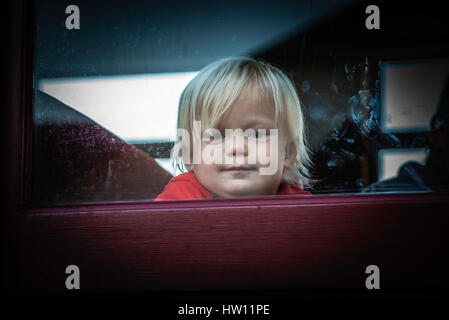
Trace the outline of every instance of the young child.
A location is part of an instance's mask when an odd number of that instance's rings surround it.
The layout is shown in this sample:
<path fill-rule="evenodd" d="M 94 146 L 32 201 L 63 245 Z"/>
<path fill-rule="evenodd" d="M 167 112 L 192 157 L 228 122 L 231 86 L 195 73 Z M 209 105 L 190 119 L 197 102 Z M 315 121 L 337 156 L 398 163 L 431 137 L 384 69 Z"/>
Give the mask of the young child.
<path fill-rule="evenodd" d="M 299 99 L 292 83 L 282 71 L 271 65 L 262 61 L 244 57 L 234 57 L 217 61 L 207 66 L 187 85 L 180 97 L 178 123 L 178 139 L 172 151 L 172 163 L 182 171 L 189 171 L 172 178 L 156 201 L 243 197 L 269 195 L 311 194 L 302 188 L 309 183 L 308 174 L 309 155 L 304 142 L 304 125 Z"/>

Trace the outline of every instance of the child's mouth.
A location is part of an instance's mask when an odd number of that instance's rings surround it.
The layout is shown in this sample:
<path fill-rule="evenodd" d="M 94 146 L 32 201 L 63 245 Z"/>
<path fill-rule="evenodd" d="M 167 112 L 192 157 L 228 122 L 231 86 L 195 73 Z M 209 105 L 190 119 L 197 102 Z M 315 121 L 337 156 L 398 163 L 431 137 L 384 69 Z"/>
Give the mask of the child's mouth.
<path fill-rule="evenodd" d="M 223 167 L 222 171 L 238 172 L 242 172 L 256 170 L 256 168 L 249 166 L 231 166 L 227 167 Z"/>

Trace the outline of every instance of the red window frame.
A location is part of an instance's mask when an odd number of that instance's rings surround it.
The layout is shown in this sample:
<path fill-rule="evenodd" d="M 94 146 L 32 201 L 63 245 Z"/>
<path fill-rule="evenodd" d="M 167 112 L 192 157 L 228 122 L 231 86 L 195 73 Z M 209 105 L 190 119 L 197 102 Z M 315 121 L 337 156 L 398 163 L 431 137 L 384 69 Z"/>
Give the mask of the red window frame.
<path fill-rule="evenodd" d="M 95 293 L 172 291 L 177 290 L 234 290 L 324 288 L 342 288 L 365 289 L 365 268 L 373 263 L 381 269 L 381 287 L 394 289 L 413 288 L 445 288 L 448 284 L 446 253 L 449 199 L 447 193 L 410 194 L 318 195 L 303 197 L 290 196 L 283 198 L 157 202 L 150 201 L 32 208 L 28 207 L 31 129 L 31 118 L 33 71 L 33 9 L 24 1 L 16 1 L 13 6 L 11 28 L 14 33 L 10 40 L 10 85 L 6 111 L 6 133 L 4 173 L 8 187 L 5 201 L 7 209 L 4 215 L 5 273 L 8 287 L 20 294 L 69 293 L 65 286 L 65 267 L 74 264 L 80 266 L 82 292 Z"/>

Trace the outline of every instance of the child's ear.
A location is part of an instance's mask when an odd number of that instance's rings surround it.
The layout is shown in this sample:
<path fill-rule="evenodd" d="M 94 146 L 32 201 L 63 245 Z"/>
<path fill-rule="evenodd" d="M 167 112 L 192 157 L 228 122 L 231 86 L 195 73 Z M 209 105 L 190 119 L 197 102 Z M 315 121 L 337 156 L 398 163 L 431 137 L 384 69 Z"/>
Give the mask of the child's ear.
<path fill-rule="evenodd" d="M 292 142 L 288 142 L 286 146 L 285 158 L 284 165 L 285 168 L 289 169 L 294 167 L 296 163 L 297 153 L 295 146 L 296 145 Z"/>

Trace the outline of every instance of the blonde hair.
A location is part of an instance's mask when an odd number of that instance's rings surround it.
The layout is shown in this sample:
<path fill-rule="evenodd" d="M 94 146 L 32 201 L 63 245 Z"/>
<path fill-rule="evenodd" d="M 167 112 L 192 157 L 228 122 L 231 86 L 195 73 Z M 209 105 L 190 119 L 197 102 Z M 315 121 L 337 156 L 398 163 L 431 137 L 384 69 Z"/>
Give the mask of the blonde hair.
<path fill-rule="evenodd" d="M 275 121 L 278 127 L 280 123 L 287 124 L 287 131 L 289 139 L 293 142 L 296 149 L 296 165 L 292 168 L 284 170 L 282 177 L 282 181 L 302 187 L 310 183 L 308 168 L 310 164 L 309 152 L 305 144 L 305 128 L 299 99 L 294 86 L 287 76 L 278 68 L 263 61 L 245 57 L 231 57 L 214 62 L 202 69 L 199 73 L 186 87 L 182 93 L 179 103 L 178 128 L 187 130 L 191 136 L 193 129 L 193 121 L 199 121 L 208 128 L 213 128 L 230 108 L 244 89 L 250 87 L 253 91 L 254 97 L 263 96 L 274 100 L 275 112 Z M 178 149 L 172 151 L 172 166 L 182 171 L 186 168 L 180 150 L 181 141 L 179 136 L 175 145 Z"/>

